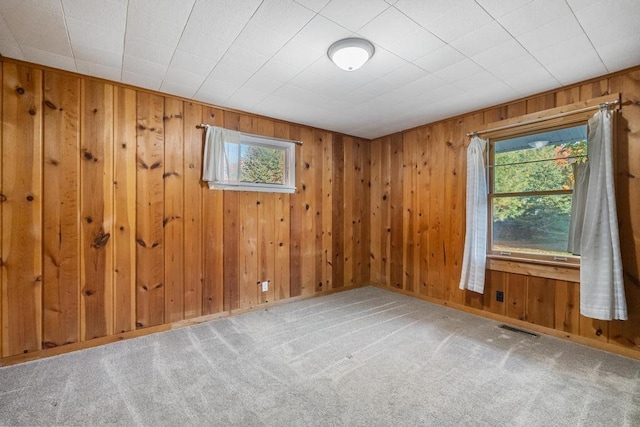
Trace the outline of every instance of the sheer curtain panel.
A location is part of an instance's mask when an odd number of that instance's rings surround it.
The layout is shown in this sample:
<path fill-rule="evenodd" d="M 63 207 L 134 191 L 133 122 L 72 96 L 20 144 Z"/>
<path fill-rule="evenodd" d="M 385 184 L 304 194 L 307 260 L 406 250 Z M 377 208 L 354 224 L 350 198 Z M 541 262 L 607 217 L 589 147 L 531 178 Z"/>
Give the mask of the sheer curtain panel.
<path fill-rule="evenodd" d="M 225 169 L 228 175 L 229 167 L 225 168 L 225 164 L 228 165 L 228 160 L 226 157 L 225 143 L 240 144 L 240 132 L 213 126 L 208 126 L 206 130 L 205 141 L 205 146 L 203 164 L 203 181 L 208 182 L 210 187 L 216 182 L 221 183 L 225 183 Z"/>
<path fill-rule="evenodd" d="M 580 311 L 585 316 L 602 320 L 627 319 L 627 310 L 625 298 L 614 187 L 612 148 L 613 142 L 613 113 L 606 109 L 602 109 L 588 121 L 588 135 L 589 177 L 580 247 L 581 251 L 580 288 Z"/>
<path fill-rule="evenodd" d="M 487 247 L 487 191 L 484 158 L 484 151 L 488 142 L 474 135 L 467 150 L 467 182 L 466 205 L 466 231 L 461 280 L 459 285 L 460 289 L 466 289 L 482 294 L 484 290 L 485 271 Z"/>

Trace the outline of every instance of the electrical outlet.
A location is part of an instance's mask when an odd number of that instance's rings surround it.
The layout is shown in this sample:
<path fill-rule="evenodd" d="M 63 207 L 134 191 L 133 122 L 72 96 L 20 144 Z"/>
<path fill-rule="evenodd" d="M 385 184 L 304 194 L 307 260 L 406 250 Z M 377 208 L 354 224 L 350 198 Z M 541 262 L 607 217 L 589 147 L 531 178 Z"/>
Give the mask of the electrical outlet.
<path fill-rule="evenodd" d="M 268 281 L 264 281 L 261 283 L 262 287 L 262 292 L 266 292 L 268 291 L 268 287 L 269 285 Z"/>
<path fill-rule="evenodd" d="M 504 300 L 504 292 L 502 291 L 496 291 L 496 301 L 499 302 L 503 302 Z"/>

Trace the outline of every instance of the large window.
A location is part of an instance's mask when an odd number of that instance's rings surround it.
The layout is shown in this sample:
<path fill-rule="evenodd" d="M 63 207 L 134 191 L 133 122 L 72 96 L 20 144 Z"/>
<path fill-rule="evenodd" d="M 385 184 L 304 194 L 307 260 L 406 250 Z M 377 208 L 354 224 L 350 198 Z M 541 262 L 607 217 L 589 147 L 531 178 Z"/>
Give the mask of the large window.
<path fill-rule="evenodd" d="M 490 141 L 488 168 L 489 180 L 490 238 L 490 254 L 559 261 L 579 262 L 578 258 L 567 251 L 573 190 L 576 177 L 574 173 L 575 165 L 586 161 L 587 152 L 586 135 L 586 123 L 573 126 L 494 140 Z"/>

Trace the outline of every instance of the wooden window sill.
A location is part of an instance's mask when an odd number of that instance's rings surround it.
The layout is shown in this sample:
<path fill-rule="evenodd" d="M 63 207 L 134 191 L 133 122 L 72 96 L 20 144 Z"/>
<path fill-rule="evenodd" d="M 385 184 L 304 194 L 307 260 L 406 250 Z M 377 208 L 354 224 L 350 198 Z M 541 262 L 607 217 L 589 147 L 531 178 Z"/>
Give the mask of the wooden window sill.
<path fill-rule="evenodd" d="M 579 282 L 580 278 L 580 265 L 561 262 L 557 262 L 544 260 L 520 259 L 505 256 L 493 255 L 487 255 L 487 261 L 486 268 L 490 270 L 500 271 L 525 275 L 574 282 Z"/>

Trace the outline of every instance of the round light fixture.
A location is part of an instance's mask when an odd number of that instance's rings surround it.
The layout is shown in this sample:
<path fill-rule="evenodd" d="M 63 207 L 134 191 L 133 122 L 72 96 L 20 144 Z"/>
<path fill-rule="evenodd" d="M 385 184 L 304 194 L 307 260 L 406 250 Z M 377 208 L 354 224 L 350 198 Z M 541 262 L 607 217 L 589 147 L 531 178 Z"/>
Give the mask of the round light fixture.
<path fill-rule="evenodd" d="M 364 65 L 373 55 L 375 50 L 373 45 L 367 40 L 359 38 L 346 38 L 333 43 L 329 48 L 327 53 L 330 59 L 340 68 L 347 71 L 355 71 Z"/>

